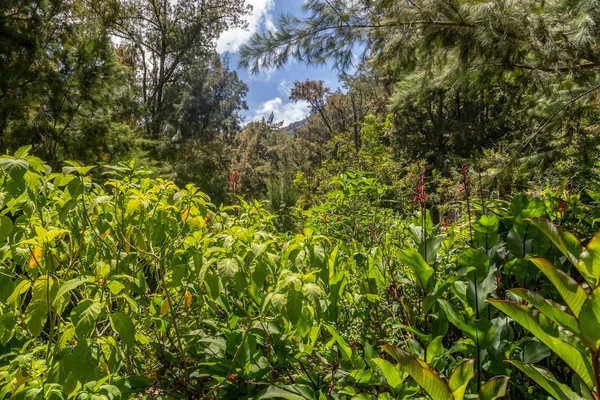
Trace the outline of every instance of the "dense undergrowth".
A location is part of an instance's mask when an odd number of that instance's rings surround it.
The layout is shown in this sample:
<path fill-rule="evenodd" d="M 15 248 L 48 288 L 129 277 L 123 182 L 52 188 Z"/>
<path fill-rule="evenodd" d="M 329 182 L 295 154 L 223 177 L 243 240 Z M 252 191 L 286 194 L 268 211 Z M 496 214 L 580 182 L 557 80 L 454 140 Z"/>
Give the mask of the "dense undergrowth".
<path fill-rule="evenodd" d="M 55 399 L 86 399 L 165 398 L 402 399 L 428 396 L 436 400 L 472 398 L 599 399 L 600 301 L 600 238 L 595 237 L 598 194 L 591 188 L 579 193 L 564 189 L 536 197 L 520 194 L 508 202 L 471 199 L 468 171 L 463 171 L 463 193 L 470 218 L 434 225 L 427 207 L 425 190 L 419 186 L 415 200 L 420 210 L 413 219 L 401 219 L 366 198 L 378 184 L 354 172 L 340 177 L 327 202 L 304 213 L 304 226 L 298 233 L 277 231 L 273 217 L 257 202 L 218 208 L 192 185 L 181 188 L 169 181 L 149 178 L 151 172 L 130 162 L 102 169 L 105 181 L 90 178 L 93 169 L 68 162 L 61 172 L 53 172 L 24 148 L 13 156 L 0 157 L 0 204 L 0 398 Z M 555 223 L 576 232 L 580 239 L 558 227 Z"/>

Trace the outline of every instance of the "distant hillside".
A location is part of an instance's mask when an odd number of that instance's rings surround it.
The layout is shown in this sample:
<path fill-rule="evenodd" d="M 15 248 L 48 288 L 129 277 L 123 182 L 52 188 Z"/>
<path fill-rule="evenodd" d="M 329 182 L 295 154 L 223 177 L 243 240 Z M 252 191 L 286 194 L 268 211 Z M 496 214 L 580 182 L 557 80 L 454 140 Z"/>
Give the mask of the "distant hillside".
<path fill-rule="evenodd" d="M 308 118 L 305 118 L 303 119 L 290 124 L 283 128 L 285 130 L 286 134 L 291 135 L 300 127 L 306 123 Z"/>

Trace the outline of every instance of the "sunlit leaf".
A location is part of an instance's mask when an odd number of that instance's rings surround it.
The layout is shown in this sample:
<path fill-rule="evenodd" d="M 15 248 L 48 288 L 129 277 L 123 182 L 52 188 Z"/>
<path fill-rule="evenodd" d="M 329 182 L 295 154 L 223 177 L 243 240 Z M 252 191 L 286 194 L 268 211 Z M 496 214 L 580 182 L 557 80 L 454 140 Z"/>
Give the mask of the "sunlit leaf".
<path fill-rule="evenodd" d="M 434 400 L 446 400 L 453 399 L 452 392 L 446 383 L 434 372 L 428 368 L 426 364 L 405 351 L 390 345 L 383 345 L 382 348 L 393 358 L 398 361 L 401 366 L 428 394 Z"/>
<path fill-rule="evenodd" d="M 583 398 L 578 395 L 567 386 L 559 382 L 551 372 L 537 366 L 513 360 L 507 360 L 548 392 L 554 399 L 561 400 L 583 400 Z"/>

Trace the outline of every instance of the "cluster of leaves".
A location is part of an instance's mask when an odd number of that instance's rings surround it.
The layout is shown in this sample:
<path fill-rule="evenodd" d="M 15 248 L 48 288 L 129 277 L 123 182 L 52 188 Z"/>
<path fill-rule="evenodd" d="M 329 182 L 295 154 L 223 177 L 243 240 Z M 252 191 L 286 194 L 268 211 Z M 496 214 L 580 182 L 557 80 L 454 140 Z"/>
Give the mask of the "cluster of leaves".
<path fill-rule="evenodd" d="M 180 189 L 171 181 L 148 178 L 149 171 L 131 162 L 105 168 L 106 181 L 100 184 L 88 176 L 93 169 L 69 162 L 57 173 L 23 148 L 13 155 L 0 157 L 0 188 L 2 205 L 0 223 L 0 398 L 59 399 L 113 399 L 133 397 L 162 398 L 406 399 L 427 394 L 435 399 L 481 398 L 542 396 L 542 388 L 559 398 L 598 397 L 598 254 L 596 237 L 583 248 L 574 237 L 539 217 L 556 218 L 555 200 L 518 196 L 510 203 L 486 203 L 472 226 L 435 226 L 427 209 L 411 221 L 396 218 L 376 240 L 335 240 L 346 235 L 348 199 L 360 198 L 364 177 L 350 173 L 343 177 L 341 194 L 332 194 L 331 201 L 340 201 L 340 224 L 318 222 L 297 234 L 281 235 L 273 225 L 274 217 L 257 202 L 217 208 L 193 184 Z M 370 214 L 357 209 L 357 215 L 366 219 Z M 546 370 L 538 364 L 547 360 Z M 527 375 L 540 386 L 531 385 Z"/>

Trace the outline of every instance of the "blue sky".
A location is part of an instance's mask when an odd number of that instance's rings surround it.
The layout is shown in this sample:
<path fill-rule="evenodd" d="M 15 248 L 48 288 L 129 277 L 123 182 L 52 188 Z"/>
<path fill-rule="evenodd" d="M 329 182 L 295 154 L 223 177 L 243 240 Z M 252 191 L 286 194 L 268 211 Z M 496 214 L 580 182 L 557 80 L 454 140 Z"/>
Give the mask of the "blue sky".
<path fill-rule="evenodd" d="M 291 61 L 282 70 L 268 71 L 255 76 L 242 69 L 236 68 L 239 57 L 238 52 L 240 46 L 248 41 L 252 33 L 264 29 L 273 29 L 279 15 L 283 13 L 301 14 L 300 6 L 303 0 L 246 0 L 246 2 L 253 5 L 254 9 L 251 15 L 247 19 L 249 27 L 245 32 L 238 29 L 226 32 L 222 35 L 217 44 L 217 50 L 223 55 L 228 55 L 230 59 L 230 67 L 238 71 L 240 78 L 248 85 L 249 89 L 246 99 L 249 109 L 243 113 L 246 122 L 266 117 L 273 112 L 276 121 L 284 121 L 284 125 L 303 119 L 309 112 L 308 105 L 304 103 L 295 103 L 288 99 L 290 88 L 295 80 L 303 81 L 307 79 L 323 80 L 326 86 L 334 90 L 339 86 L 336 72 L 328 65 L 317 67 Z"/>

